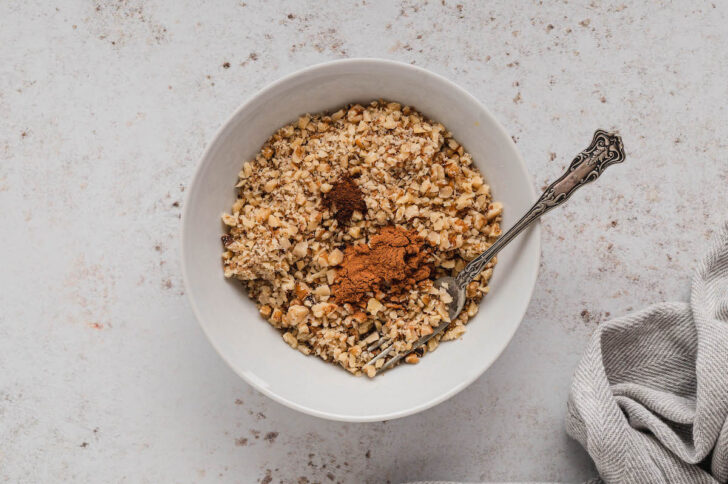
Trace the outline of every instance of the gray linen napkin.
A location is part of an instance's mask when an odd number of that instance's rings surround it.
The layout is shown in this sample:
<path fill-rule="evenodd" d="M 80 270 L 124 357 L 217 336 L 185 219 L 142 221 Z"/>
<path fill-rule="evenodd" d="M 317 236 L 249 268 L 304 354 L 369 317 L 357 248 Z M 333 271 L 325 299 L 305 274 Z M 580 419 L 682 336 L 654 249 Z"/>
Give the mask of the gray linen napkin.
<path fill-rule="evenodd" d="M 707 254 L 694 272 L 690 303 L 661 303 L 634 314 L 612 320 L 599 326 L 592 338 L 576 370 L 568 401 L 567 432 L 584 446 L 594 461 L 602 479 L 608 483 L 711 483 L 728 481 L 728 221 L 716 236 Z"/>

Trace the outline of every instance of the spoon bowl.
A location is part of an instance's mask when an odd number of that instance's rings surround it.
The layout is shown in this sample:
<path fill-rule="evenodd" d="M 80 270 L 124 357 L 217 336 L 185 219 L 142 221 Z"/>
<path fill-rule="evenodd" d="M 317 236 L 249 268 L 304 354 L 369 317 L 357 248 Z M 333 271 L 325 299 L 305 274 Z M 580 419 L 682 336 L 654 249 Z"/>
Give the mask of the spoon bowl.
<path fill-rule="evenodd" d="M 434 286 L 438 288 L 445 288 L 452 299 L 448 305 L 448 315 L 451 321 L 458 317 L 464 306 L 466 298 L 465 288 L 459 285 L 455 277 L 444 276 L 446 277 L 441 277 L 434 281 Z M 434 334 L 440 332 L 436 330 Z"/>

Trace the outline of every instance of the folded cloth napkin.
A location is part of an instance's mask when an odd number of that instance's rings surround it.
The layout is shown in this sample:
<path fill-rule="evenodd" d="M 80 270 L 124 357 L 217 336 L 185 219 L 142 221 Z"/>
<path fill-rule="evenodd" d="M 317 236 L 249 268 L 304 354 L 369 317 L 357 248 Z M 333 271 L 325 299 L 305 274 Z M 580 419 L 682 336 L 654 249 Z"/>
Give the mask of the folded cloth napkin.
<path fill-rule="evenodd" d="M 695 271 L 689 303 L 664 303 L 655 305 L 635 314 L 615 319 L 600 325 L 593 336 L 576 370 L 568 399 L 567 432 L 584 446 L 594 461 L 602 479 L 608 483 L 728 483 L 728 221 L 716 236 L 708 252 Z"/>

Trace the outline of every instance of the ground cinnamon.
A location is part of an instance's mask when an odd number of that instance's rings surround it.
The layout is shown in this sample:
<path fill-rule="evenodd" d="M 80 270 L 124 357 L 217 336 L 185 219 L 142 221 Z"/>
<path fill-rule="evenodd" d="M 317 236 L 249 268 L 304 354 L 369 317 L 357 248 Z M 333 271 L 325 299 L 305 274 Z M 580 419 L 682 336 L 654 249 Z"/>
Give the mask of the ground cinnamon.
<path fill-rule="evenodd" d="M 386 226 L 379 233 L 371 238 L 369 244 L 360 244 L 346 248 L 341 268 L 337 273 L 332 289 L 334 299 L 339 303 L 364 304 L 373 293 L 384 292 L 390 297 L 400 295 L 414 287 L 417 283 L 429 277 L 431 272 L 431 254 L 424 248 L 424 240 L 418 236 L 415 230 L 407 230 L 394 226 Z"/>
<path fill-rule="evenodd" d="M 323 195 L 323 202 L 324 206 L 334 210 L 333 216 L 338 222 L 340 226 L 344 226 L 348 224 L 355 210 L 365 214 L 367 209 L 363 193 L 356 183 L 347 174 L 334 183 L 330 191 Z"/>

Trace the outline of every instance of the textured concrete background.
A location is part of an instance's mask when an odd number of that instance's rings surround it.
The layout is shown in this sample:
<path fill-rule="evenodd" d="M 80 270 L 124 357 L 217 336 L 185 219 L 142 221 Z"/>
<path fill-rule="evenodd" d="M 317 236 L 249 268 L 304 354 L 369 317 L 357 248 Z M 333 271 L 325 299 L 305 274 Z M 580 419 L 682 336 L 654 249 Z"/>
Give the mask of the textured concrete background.
<path fill-rule="evenodd" d="M 522 2 L 390 1 L 326 2 L 67 1 L 58 3 L 5 0 L 0 7 L 0 482 L 69 480 L 107 482 L 396 482 L 410 479 L 581 480 L 596 473 L 583 450 L 564 435 L 563 424 L 569 379 L 586 341 L 600 321 L 658 301 L 687 298 L 690 271 L 712 231 L 727 212 L 728 3 L 722 2 Z M 454 79 L 484 102 L 513 135 L 539 187 L 559 174 L 570 158 L 587 144 L 595 127 L 621 130 L 629 158 L 544 221 L 542 270 L 532 304 L 513 342 L 487 374 L 450 401 L 416 416 L 378 424 L 333 423 L 298 414 L 262 397 L 235 376 L 209 346 L 189 309 L 181 284 L 177 236 L 183 192 L 206 142 L 236 106 L 274 79 L 314 63 L 359 55 L 411 62 Z"/>

